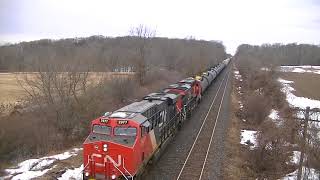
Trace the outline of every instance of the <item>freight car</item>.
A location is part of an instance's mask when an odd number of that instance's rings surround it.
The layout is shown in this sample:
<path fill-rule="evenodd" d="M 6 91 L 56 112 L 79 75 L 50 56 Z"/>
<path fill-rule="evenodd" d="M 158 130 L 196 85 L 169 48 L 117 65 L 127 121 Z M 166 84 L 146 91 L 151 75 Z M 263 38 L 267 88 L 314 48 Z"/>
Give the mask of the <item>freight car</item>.
<path fill-rule="evenodd" d="M 116 179 L 121 178 L 128 179 L 132 179 L 142 173 L 146 165 L 163 147 L 174 133 L 176 133 L 186 119 L 190 116 L 201 96 L 208 87 L 220 73 L 224 67 L 228 65 L 229 60 L 227 59 L 196 78 L 187 78 L 169 86 L 161 91 L 156 93 L 152 93 L 144 97 L 141 101 L 135 102 L 110 113 L 108 112 L 102 116 L 92 121 L 90 133 L 83 144 L 83 156 L 84 162 L 83 179 Z"/>

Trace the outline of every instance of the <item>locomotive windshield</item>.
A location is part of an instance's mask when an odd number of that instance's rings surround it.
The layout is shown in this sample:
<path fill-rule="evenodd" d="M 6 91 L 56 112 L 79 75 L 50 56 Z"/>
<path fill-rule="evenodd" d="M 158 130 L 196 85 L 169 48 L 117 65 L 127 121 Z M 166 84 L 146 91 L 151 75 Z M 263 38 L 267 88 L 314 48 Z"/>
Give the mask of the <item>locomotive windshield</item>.
<path fill-rule="evenodd" d="M 111 127 L 109 126 L 95 125 L 93 127 L 93 132 L 95 133 L 109 135 L 111 134 Z"/>
<path fill-rule="evenodd" d="M 137 132 L 137 129 L 133 127 L 115 127 L 114 130 L 114 135 L 117 136 L 117 135 L 124 136 L 136 136 Z"/>

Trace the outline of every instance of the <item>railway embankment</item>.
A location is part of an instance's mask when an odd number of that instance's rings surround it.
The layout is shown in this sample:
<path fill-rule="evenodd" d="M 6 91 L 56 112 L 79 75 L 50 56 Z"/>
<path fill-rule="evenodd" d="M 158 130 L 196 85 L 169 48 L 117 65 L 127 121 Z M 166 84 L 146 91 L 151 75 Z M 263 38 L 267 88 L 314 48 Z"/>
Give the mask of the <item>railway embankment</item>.
<path fill-rule="evenodd" d="M 292 118 L 282 118 L 283 123 L 279 123 L 280 120 L 273 120 L 275 108 L 282 117 L 290 117 L 292 113 L 291 109 L 286 100 L 285 94 L 281 90 L 281 85 L 278 81 L 278 74 L 271 71 L 261 71 L 249 70 L 238 65 L 234 70 L 234 76 L 232 98 L 232 102 L 233 106 L 231 122 L 228 129 L 227 142 L 227 153 L 229 158 L 226 161 L 224 167 L 224 179 L 252 179 L 261 178 L 276 179 L 281 178 L 291 171 L 295 168 L 295 164 L 291 161 L 294 155 L 293 150 L 295 142 L 297 138 L 296 125 Z"/>

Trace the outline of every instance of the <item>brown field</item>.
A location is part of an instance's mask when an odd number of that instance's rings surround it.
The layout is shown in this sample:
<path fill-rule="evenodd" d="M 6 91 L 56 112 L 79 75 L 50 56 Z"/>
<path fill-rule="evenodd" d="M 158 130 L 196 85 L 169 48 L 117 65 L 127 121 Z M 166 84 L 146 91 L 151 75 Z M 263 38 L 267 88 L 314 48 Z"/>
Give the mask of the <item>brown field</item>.
<path fill-rule="evenodd" d="M 13 73 L 0 73 L 0 95 L 1 93 L 0 99 L 0 103 L 12 103 L 24 97 L 25 96 L 25 92 L 18 83 L 16 77 L 17 76 Z"/>
<path fill-rule="evenodd" d="M 293 92 L 296 96 L 298 96 L 307 97 L 313 99 L 320 100 L 320 76 L 319 74 L 309 73 L 290 73 L 286 72 L 288 73 L 282 73 L 281 72 L 280 77 L 286 80 L 294 81 L 294 84 L 292 84 L 292 87 L 297 91 Z"/>
<path fill-rule="evenodd" d="M 22 78 L 27 74 L 23 73 L 0 73 L 0 103 L 13 103 L 23 98 L 26 94 L 24 90 L 19 84 L 16 78 L 20 79 L 24 79 Z M 135 73 L 120 73 L 114 72 L 116 73 L 110 72 L 90 72 L 89 75 L 89 84 L 93 81 L 99 81 L 102 77 L 113 78 L 117 77 L 130 76 L 134 74 Z M 29 76 L 35 73 L 29 73 L 28 76 L 31 77 Z"/>

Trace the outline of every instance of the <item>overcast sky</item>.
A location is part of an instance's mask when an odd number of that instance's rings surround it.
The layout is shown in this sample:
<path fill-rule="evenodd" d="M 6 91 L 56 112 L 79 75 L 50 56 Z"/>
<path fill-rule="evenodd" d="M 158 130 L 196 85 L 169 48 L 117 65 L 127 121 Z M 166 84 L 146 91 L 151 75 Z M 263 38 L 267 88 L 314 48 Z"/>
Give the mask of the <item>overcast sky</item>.
<path fill-rule="evenodd" d="M 254 44 L 271 43 L 289 43 L 294 42 L 301 43 L 320 44 L 320 0 L 205 0 L 196 0 L 192 1 L 182 0 L 162 0 L 158 1 L 142 0 L 113 0 L 0 0 L 0 42 L 13 42 L 34 40 L 44 38 L 50 38 L 85 37 L 93 35 L 116 36 L 127 35 L 130 28 L 139 24 L 143 24 L 156 29 L 157 35 L 174 38 L 184 38 L 188 36 L 193 36 L 197 39 L 214 40 L 222 40 L 228 52 L 234 53 L 238 45 L 244 43 Z"/>

